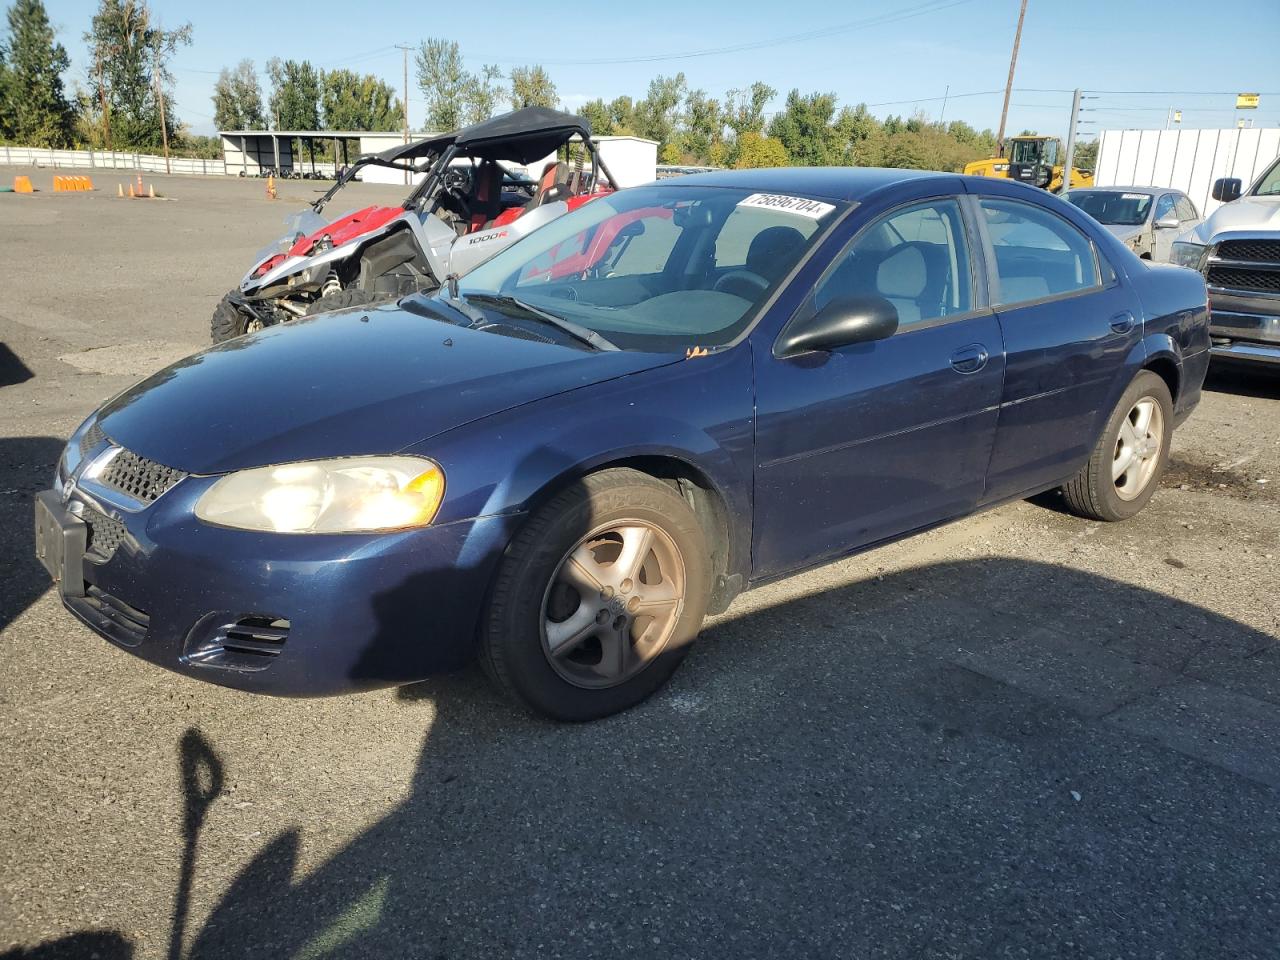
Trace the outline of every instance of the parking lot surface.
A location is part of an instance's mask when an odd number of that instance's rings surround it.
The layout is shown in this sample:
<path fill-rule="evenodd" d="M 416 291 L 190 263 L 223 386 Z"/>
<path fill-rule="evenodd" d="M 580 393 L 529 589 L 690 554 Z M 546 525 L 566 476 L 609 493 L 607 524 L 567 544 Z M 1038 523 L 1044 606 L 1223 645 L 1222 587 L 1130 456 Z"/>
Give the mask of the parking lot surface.
<path fill-rule="evenodd" d="M 117 177 L 98 175 L 96 194 L 0 196 L 0 362 L 0 561 L 0 957 L 301 957 L 1010 957 L 1275 958 L 1280 940 L 1280 376 L 1216 368 L 1198 412 L 1175 436 L 1172 467 L 1150 508 L 1130 522 L 1103 526 L 1063 514 L 1052 499 L 1016 504 L 748 593 L 712 623 L 670 687 L 631 713 L 580 727 L 535 721 L 496 697 L 475 671 L 396 690 L 312 702 L 256 698 L 166 674 L 107 645 L 63 612 L 32 552 L 30 496 L 48 485 L 64 437 L 101 401 L 162 365 L 204 346 L 213 306 L 318 184 L 286 181 L 272 204 L 261 181 L 154 177 L 162 201 L 116 200 Z M 253 417 L 230 396 L 208 397 L 219 415 Z M 369 202 L 395 201 L 401 188 L 354 188 Z"/>

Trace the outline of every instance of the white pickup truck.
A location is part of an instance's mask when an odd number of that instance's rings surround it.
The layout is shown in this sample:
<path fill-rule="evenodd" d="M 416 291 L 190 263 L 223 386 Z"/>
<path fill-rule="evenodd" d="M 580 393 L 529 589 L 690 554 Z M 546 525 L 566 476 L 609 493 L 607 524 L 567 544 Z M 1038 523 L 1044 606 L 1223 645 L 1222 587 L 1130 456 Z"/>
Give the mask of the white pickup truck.
<path fill-rule="evenodd" d="M 1215 356 L 1280 365 L 1280 158 L 1274 164 L 1244 193 L 1239 178 L 1218 179 L 1214 184 L 1212 196 L 1224 204 L 1195 228 L 1178 237 L 1171 247 L 1172 262 L 1199 270 L 1205 277 L 1210 299 L 1212 352 Z"/>

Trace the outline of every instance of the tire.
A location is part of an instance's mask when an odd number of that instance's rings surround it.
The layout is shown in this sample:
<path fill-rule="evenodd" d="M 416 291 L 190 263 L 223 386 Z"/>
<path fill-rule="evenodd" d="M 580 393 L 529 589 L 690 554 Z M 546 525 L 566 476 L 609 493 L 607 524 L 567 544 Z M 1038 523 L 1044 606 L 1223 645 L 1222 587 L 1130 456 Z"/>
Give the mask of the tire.
<path fill-rule="evenodd" d="M 305 315 L 310 316 L 373 305 L 390 300 L 388 296 L 371 294 L 357 288 L 352 288 L 335 292 L 319 298 L 311 303 L 307 308 Z"/>
<path fill-rule="evenodd" d="M 617 713 L 638 704 L 664 685 L 683 659 L 701 627 L 710 592 L 711 563 L 699 522 L 688 504 L 671 486 L 632 469 L 612 469 L 588 476 L 538 509 L 511 543 L 496 573 L 480 628 L 480 660 L 492 680 L 509 695 L 533 711 L 558 721 L 588 721 Z M 601 588 L 579 591 L 568 584 L 568 576 Z M 580 640 L 564 641 L 568 633 L 591 634 Z M 590 568 L 588 573 L 577 561 L 580 556 Z M 627 550 L 639 560 L 631 564 Z"/>
<path fill-rule="evenodd" d="M 211 321 L 211 338 L 213 343 L 220 343 L 242 335 L 248 331 L 252 319 L 239 309 L 230 299 L 231 294 L 227 294 L 219 303 L 215 309 Z"/>
<path fill-rule="evenodd" d="M 1088 462 L 1075 477 L 1061 488 L 1067 507 L 1078 515 L 1089 519 L 1111 522 L 1127 519 L 1137 514 L 1154 495 L 1168 460 L 1173 421 L 1173 402 L 1164 379 L 1145 369 L 1137 374 L 1114 409 Z M 1143 414 L 1150 411 L 1146 427 L 1141 427 Z M 1112 478 L 1121 466 L 1127 467 L 1116 480 Z M 1158 443 L 1158 448 L 1151 450 L 1152 443 Z"/>

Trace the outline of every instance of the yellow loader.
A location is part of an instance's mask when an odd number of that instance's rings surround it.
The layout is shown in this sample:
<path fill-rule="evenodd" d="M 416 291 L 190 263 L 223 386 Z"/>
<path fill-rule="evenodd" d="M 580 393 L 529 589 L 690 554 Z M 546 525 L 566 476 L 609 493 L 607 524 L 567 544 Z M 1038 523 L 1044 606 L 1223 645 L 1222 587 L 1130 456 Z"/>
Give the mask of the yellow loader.
<path fill-rule="evenodd" d="M 975 161 L 965 165 L 964 175 L 988 176 L 1013 179 L 1057 193 L 1063 188 L 1063 167 L 1058 161 L 1062 143 L 1056 138 L 1033 136 L 1017 136 L 1009 139 L 1009 156 Z M 1094 182 L 1093 174 L 1072 167 L 1069 188 L 1091 187 Z"/>

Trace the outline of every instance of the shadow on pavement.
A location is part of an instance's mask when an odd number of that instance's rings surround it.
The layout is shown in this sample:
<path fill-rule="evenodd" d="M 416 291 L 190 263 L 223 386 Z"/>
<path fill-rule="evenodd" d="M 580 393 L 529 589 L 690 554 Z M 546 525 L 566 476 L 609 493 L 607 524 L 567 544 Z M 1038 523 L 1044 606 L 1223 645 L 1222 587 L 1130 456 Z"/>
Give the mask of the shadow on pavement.
<path fill-rule="evenodd" d="M 32 498 L 36 492 L 50 487 L 65 441 L 50 437 L 0 438 L 0 528 L 9 533 L 0 540 L 0 569 L 5 573 L 0 578 L 0 630 L 5 627 L 51 587 L 51 580 L 35 556 Z"/>
<path fill-rule="evenodd" d="M 1210 366 L 1203 388 L 1210 391 L 1264 399 L 1280 399 L 1280 365 L 1255 364 L 1224 361 L 1217 359 Z"/>
<path fill-rule="evenodd" d="M 1274 639 L 1200 608 L 1092 575 L 1027 561 L 949 562 L 835 588 L 797 601 L 724 619 L 705 633 L 701 653 L 669 691 L 628 714 L 584 726 L 554 725 L 525 717 L 500 700 L 475 671 L 404 689 L 403 698 L 433 701 L 436 711 L 407 800 L 314 870 L 298 876 L 302 830 L 283 828 L 227 889 L 190 947 L 188 957 L 721 956 L 938 956 L 1170 955 L 1266 956 L 1275 944 L 1280 904 L 1273 886 L 1259 885 L 1280 849 L 1273 789 L 1171 749 L 1124 711 L 1136 701 L 1203 676 L 1252 672 L 1260 695 L 1280 703 Z M 997 680 L 984 658 L 1009 674 Z"/>

